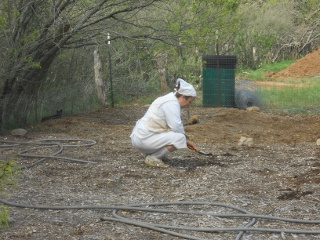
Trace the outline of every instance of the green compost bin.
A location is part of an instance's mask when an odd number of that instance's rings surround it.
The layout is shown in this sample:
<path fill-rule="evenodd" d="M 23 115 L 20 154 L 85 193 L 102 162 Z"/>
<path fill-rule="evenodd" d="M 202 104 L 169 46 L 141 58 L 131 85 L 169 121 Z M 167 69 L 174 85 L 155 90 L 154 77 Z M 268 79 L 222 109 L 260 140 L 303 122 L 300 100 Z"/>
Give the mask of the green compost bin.
<path fill-rule="evenodd" d="M 237 60 L 237 56 L 217 55 L 204 55 L 203 58 L 204 63 L 205 63 L 203 71 L 203 107 L 235 107 L 235 73 Z"/>

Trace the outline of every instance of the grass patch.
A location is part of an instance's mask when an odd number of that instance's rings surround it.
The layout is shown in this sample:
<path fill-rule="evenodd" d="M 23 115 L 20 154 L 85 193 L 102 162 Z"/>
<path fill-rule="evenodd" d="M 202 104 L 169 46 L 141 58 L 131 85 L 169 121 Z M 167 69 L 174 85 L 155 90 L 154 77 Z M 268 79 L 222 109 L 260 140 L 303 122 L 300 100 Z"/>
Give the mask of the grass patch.
<path fill-rule="evenodd" d="M 267 64 L 264 65 L 259 68 L 260 69 L 255 70 L 245 69 L 241 69 L 238 71 L 238 75 L 240 79 L 243 79 L 253 81 L 261 81 L 265 80 L 265 75 L 272 72 L 279 72 L 282 70 L 287 68 L 295 62 L 295 60 L 286 60 L 288 61 L 283 61 L 275 63 Z"/>
<path fill-rule="evenodd" d="M 295 114 L 299 113 L 318 114 L 320 113 L 320 78 L 316 79 L 308 79 L 313 84 L 303 84 L 298 86 L 294 84 L 288 86 L 280 87 L 276 87 L 274 86 L 267 89 L 260 89 L 259 93 L 265 106 L 266 111 L 273 112 L 282 112 Z"/>

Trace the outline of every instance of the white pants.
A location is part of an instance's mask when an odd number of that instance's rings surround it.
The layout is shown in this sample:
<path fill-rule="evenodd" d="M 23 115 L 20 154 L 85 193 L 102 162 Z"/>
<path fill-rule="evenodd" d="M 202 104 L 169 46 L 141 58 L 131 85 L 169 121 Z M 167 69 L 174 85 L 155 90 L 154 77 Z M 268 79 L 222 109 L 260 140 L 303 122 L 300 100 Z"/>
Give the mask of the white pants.
<path fill-rule="evenodd" d="M 131 135 L 131 139 L 132 145 L 140 151 L 145 154 L 151 154 L 157 151 L 166 146 L 171 145 L 178 149 L 185 148 L 187 147 L 187 143 L 186 136 L 183 134 L 170 131 L 169 132 L 159 133 L 147 133 L 149 134 L 142 137 L 140 136 L 138 137 L 134 134 Z"/>

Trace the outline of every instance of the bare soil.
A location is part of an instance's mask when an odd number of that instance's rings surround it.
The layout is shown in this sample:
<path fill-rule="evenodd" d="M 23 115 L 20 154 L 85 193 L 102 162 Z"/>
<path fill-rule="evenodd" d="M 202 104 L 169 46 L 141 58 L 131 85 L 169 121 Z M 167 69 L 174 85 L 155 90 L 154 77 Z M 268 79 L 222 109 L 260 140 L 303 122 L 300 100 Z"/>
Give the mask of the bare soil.
<path fill-rule="evenodd" d="M 288 78 L 296 79 L 305 78 L 315 77 L 320 75 L 320 48 L 316 51 L 312 52 L 308 54 L 304 57 L 296 61 L 290 66 L 288 68 L 281 71 L 277 73 L 273 72 L 270 73 L 265 76 L 271 79 Z"/>
<path fill-rule="evenodd" d="M 171 167 L 165 169 L 148 167 L 144 163 L 144 156 L 131 146 L 129 137 L 136 120 L 143 115 L 147 107 L 137 107 L 109 108 L 90 113 L 66 117 L 41 123 L 29 128 L 25 137 L 15 137 L 10 135 L 0 136 L 4 140 L 9 141 L 26 142 L 41 139 L 52 139 L 63 144 L 80 143 L 82 141 L 58 141 L 58 139 L 90 139 L 96 141 L 96 145 L 84 147 L 65 147 L 59 156 L 92 161 L 96 163 L 80 163 L 67 160 L 49 159 L 30 168 L 25 169 L 19 182 L 6 200 L 22 204 L 66 206 L 78 205 L 121 206 L 133 204 L 160 202 L 215 202 L 235 205 L 255 214 L 301 219 L 320 219 L 320 147 L 315 143 L 320 137 L 320 115 L 299 115 L 269 114 L 261 112 L 252 112 L 230 108 L 200 108 L 192 107 L 183 111 L 183 120 L 186 124 L 190 116 L 198 115 L 201 123 L 185 126 L 186 132 L 201 150 L 213 153 L 213 157 L 202 155 L 188 149 L 181 150 L 169 155 L 167 162 Z M 10 207 L 11 222 L 10 228 L 0 230 L 0 239 L 28 239 L 32 240 L 55 239 L 182 239 L 167 234 L 118 222 L 100 221 L 101 216 L 112 216 L 111 210 L 84 209 L 72 210 L 45 210 Z M 172 225 L 202 227 L 244 227 L 249 219 L 217 218 L 206 216 L 199 216 L 121 211 L 124 216 L 145 221 Z M 242 239 L 320 239 L 320 234 L 273 233 L 247 232 Z M 259 220 L 254 227 L 269 228 L 319 230 L 319 225 L 307 225 L 265 220 Z M 238 233 L 234 232 L 229 233 L 221 232 L 209 233 L 178 230 L 175 231 L 205 239 L 235 239 Z M 0 148 L 2 158 L 8 159 L 22 150 L 36 146 L 31 144 L 7 148 Z M 36 162 L 39 158 L 14 157 L 22 167 Z M 253 137 L 253 146 L 238 146 L 240 137 Z M 27 154 L 47 155 L 55 149 L 34 149 Z M 225 209 L 204 207 L 202 211 L 217 212 L 235 212 Z M 181 207 L 173 206 L 171 208 L 199 210 L 203 206 L 186 205 Z"/>

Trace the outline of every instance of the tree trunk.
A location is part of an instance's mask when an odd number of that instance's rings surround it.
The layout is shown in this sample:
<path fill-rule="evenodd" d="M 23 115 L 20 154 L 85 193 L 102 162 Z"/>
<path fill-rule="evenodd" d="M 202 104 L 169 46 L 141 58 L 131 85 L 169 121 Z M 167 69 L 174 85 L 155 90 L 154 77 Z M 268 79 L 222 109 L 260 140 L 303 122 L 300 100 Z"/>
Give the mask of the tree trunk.
<path fill-rule="evenodd" d="M 0 97 L 0 111 L 1 115 L 0 122 L 1 131 L 5 130 L 9 121 L 9 119 L 11 115 L 14 110 L 17 100 L 19 97 L 22 90 L 21 86 L 14 86 L 15 80 L 16 79 L 7 79 L 5 82 L 4 87 L 2 93 Z"/>
<path fill-rule="evenodd" d="M 166 70 L 165 66 L 166 56 L 167 55 L 160 54 L 156 55 L 156 60 L 158 68 L 158 72 L 160 81 L 161 89 L 162 93 L 167 93 L 168 91 L 168 86 L 166 80 Z"/>
<path fill-rule="evenodd" d="M 96 88 L 97 90 L 98 98 L 100 101 L 102 107 L 107 107 L 106 100 L 105 90 L 105 86 L 102 77 L 102 66 L 99 51 L 97 50 L 95 50 L 93 54 L 94 56 L 94 63 L 95 81 Z"/>
<path fill-rule="evenodd" d="M 19 111 L 18 101 L 26 101 L 22 103 L 24 109 L 28 107 L 28 102 L 24 99 L 20 99 L 21 95 L 27 96 L 34 95 L 38 90 L 41 85 L 41 82 L 46 78 L 44 77 L 48 74 L 48 70 L 51 64 L 57 55 L 59 50 L 60 49 L 56 47 L 51 50 L 51 54 L 45 58 L 44 62 L 40 62 L 42 67 L 40 68 L 36 68 L 29 64 L 25 63 L 18 64 L 19 67 L 9 67 L 15 64 L 9 64 L 7 72 L 10 72 L 10 77 L 5 80 L 2 90 L 0 94 L 0 131 L 6 130 L 9 122 L 9 119 L 15 111 Z M 20 124 L 26 121 L 27 115 L 25 114 L 23 115 L 19 114 L 20 118 L 16 123 Z"/>

